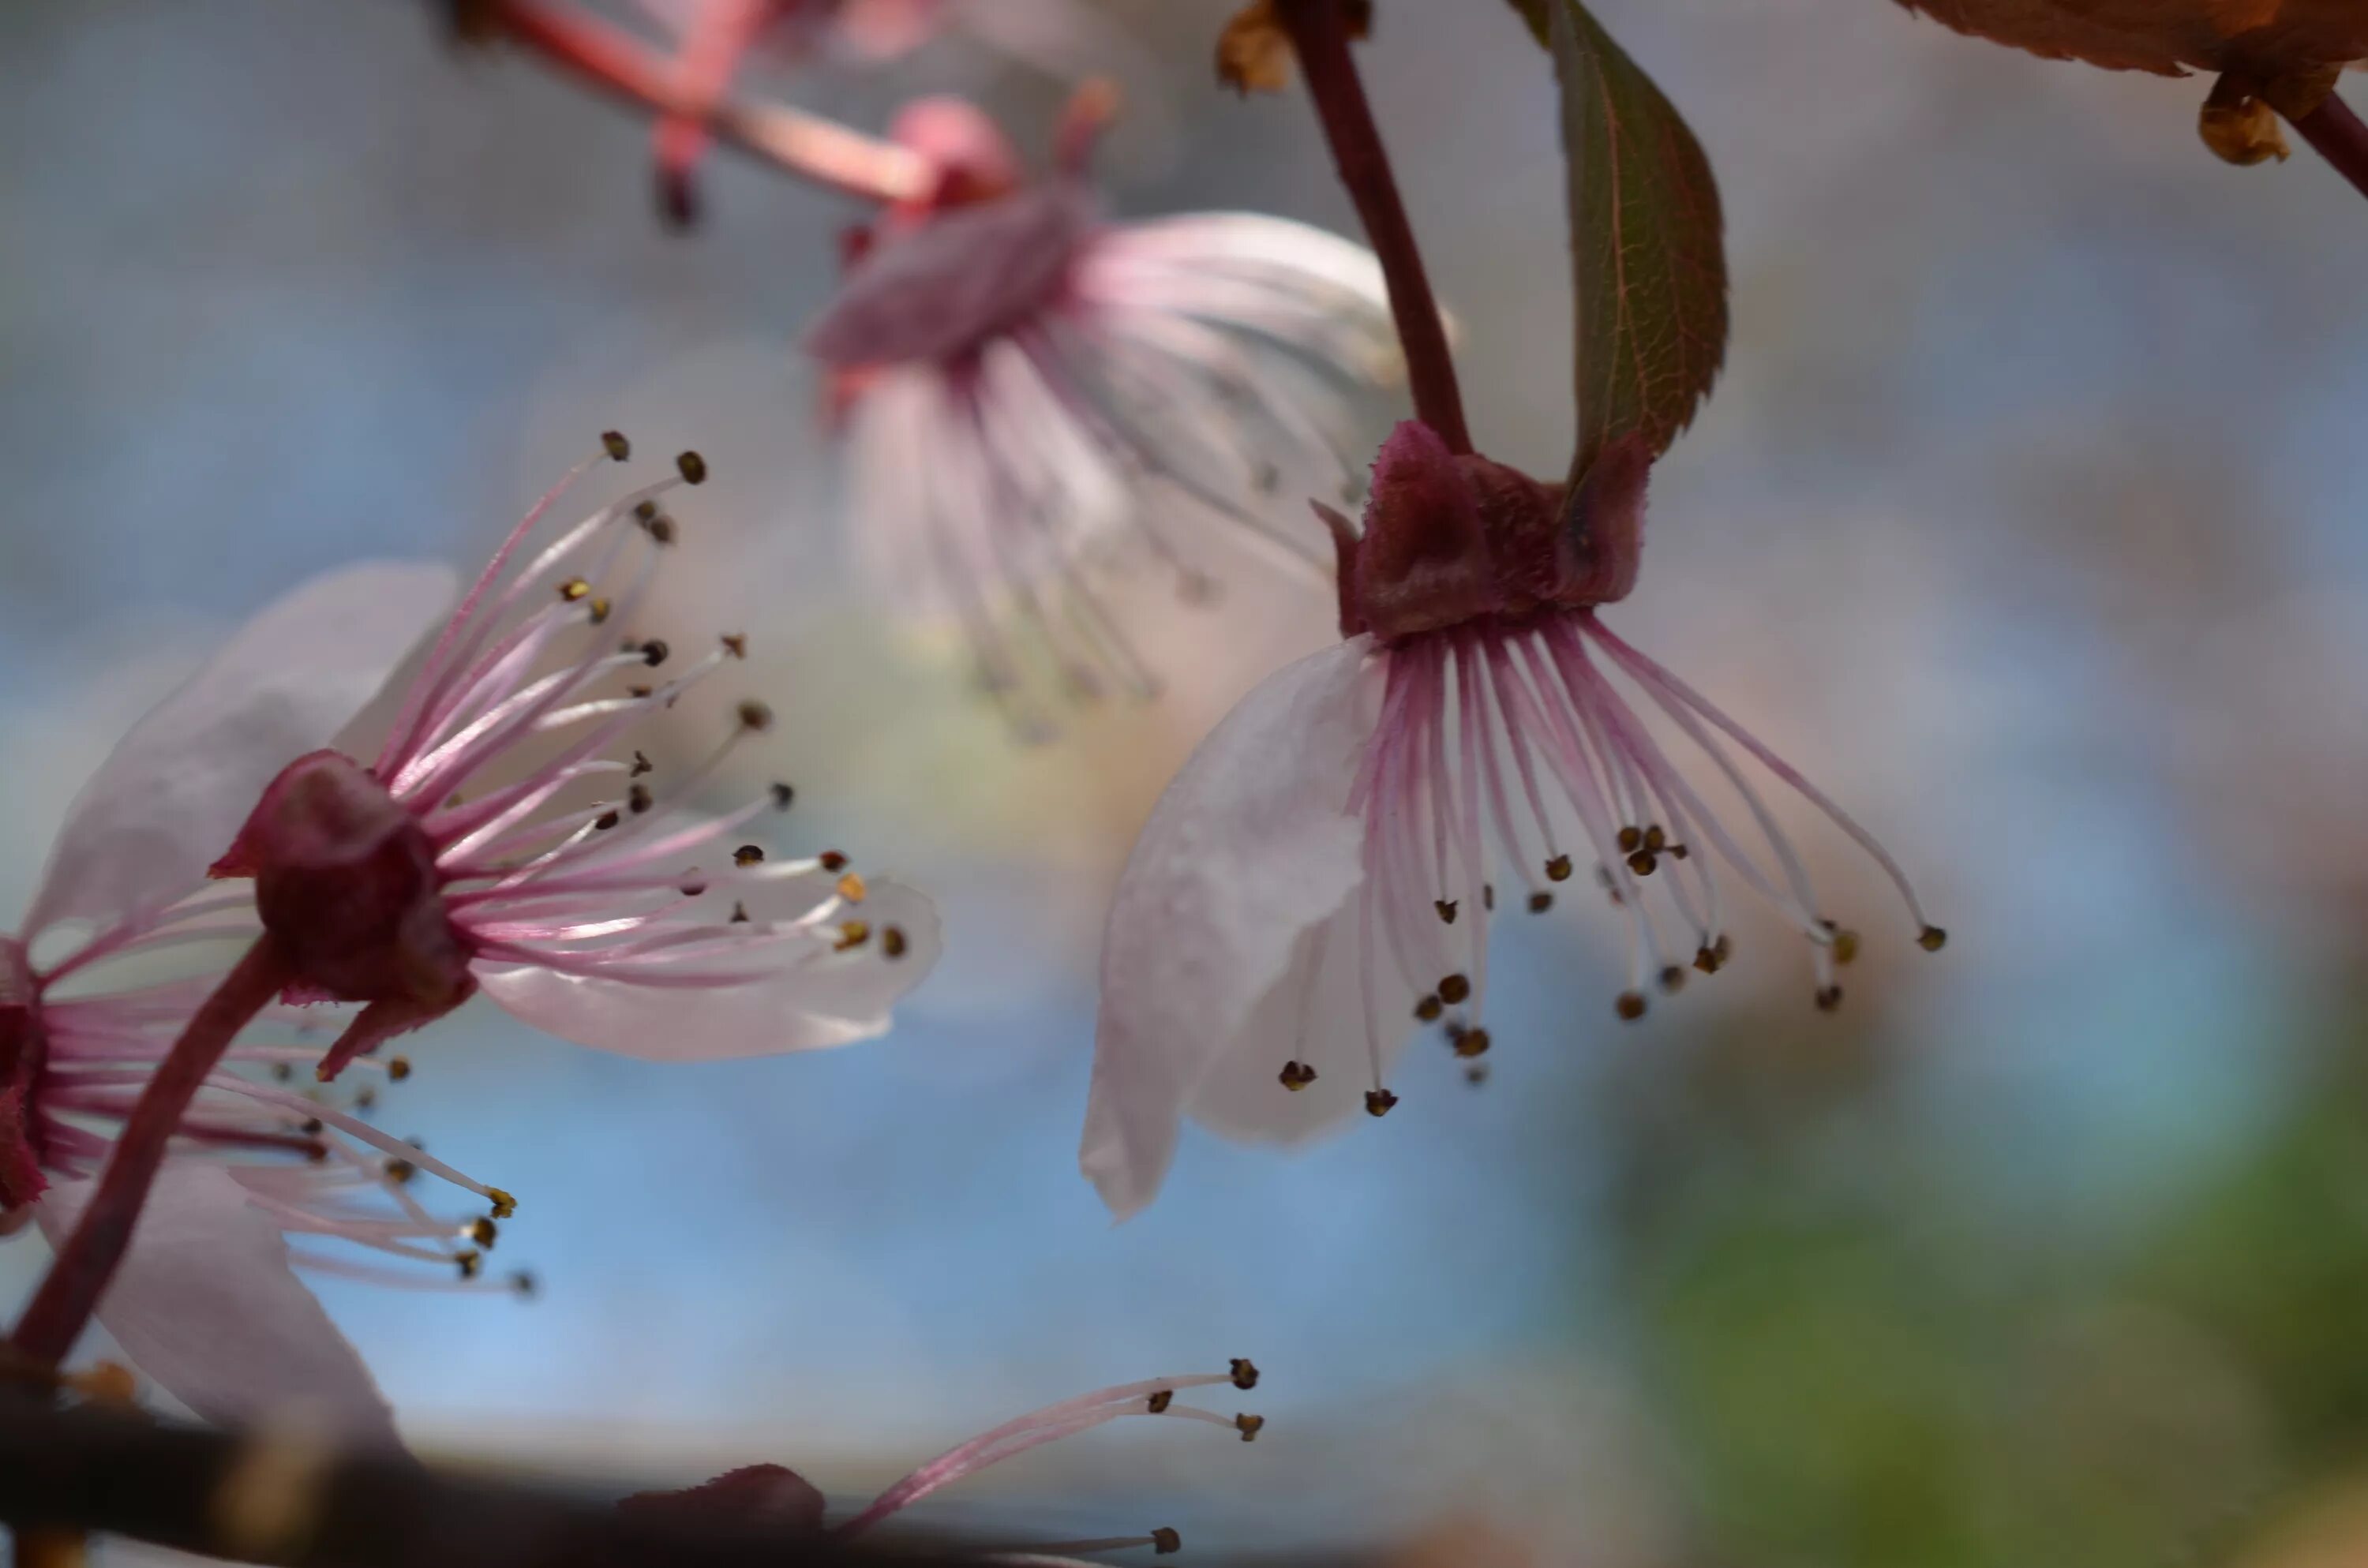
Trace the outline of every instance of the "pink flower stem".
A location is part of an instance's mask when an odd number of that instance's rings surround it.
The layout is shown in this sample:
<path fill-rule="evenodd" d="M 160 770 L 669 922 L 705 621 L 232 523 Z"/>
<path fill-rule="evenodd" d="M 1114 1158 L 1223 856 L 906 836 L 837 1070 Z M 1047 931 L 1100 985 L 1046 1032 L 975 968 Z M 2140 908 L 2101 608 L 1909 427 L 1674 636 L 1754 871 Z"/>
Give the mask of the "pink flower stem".
<path fill-rule="evenodd" d="M 1445 330 L 1399 191 L 1352 56 L 1341 0 L 1279 0 L 1276 9 L 1292 39 L 1338 171 L 1383 267 L 1395 322 L 1406 358 L 1416 413 L 1457 455 L 1473 452 Z"/>
<path fill-rule="evenodd" d="M 751 104 L 700 92 L 663 55 L 623 28 L 573 6 L 533 0 L 491 0 L 488 17 L 507 37 L 605 92 L 655 115 L 693 123 L 791 174 L 837 191 L 882 204 L 925 198 L 936 177 L 925 159 L 902 146 L 868 136 L 834 121 L 777 104 Z"/>
<path fill-rule="evenodd" d="M 2340 173 L 2364 195 L 2368 195 L 2368 126 L 2331 91 L 2312 112 L 2293 121 L 2295 130 Z"/>
<path fill-rule="evenodd" d="M 45 1368 L 61 1362 L 79 1336 L 120 1264 L 169 1145 L 192 1101 L 242 1028 L 296 977 L 277 939 L 267 934 L 255 943 L 196 1012 L 152 1077 L 133 1108 L 88 1204 L 19 1321 L 11 1343 L 21 1355 Z"/>

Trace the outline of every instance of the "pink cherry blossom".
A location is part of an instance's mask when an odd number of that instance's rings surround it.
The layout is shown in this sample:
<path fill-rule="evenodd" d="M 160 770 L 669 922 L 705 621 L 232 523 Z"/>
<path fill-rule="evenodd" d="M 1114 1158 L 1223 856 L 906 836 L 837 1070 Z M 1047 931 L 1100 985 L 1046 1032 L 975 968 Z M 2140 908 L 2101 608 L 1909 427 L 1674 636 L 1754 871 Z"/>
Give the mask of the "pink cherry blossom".
<path fill-rule="evenodd" d="M 693 809 L 700 790 L 736 749 L 771 727 L 770 710 L 754 698 L 739 700 L 715 749 L 679 777 L 666 780 L 629 742 L 643 722 L 745 657 L 745 639 L 729 633 L 681 653 L 642 626 L 643 597 L 678 526 L 658 505 L 667 490 L 704 477 L 703 460 L 685 453 L 678 472 L 601 507 L 509 571 L 541 517 L 593 460 L 580 466 L 512 531 L 438 638 L 370 767 L 328 748 L 298 758 L 272 779 L 215 873 L 255 878 L 258 914 L 299 978 L 290 1000 L 335 999 L 365 1005 L 321 1064 L 324 1079 L 390 1037 L 443 1015 L 479 989 L 521 1019 L 574 1042 L 658 1061 L 714 1059 L 839 1045 L 882 1033 L 894 1004 L 935 961 L 938 926 L 928 903 L 894 881 L 867 881 L 836 851 L 780 860 L 739 836 L 793 800 L 786 782 L 719 816 Z"/>
<path fill-rule="evenodd" d="M 1264 1417 L 1248 1414 L 1225 1415 L 1176 1403 L 1179 1391 L 1229 1384 L 1245 1392 L 1256 1387 L 1260 1374 L 1251 1361 L 1236 1358 L 1224 1373 L 1151 1379 L 1105 1388 L 1023 1415 L 951 1449 L 892 1484 L 855 1515 L 829 1529 L 844 1539 L 859 1536 L 941 1488 L 1030 1449 L 1131 1415 L 1178 1418 L 1218 1426 L 1251 1442 L 1264 1427 Z M 696 1513 L 710 1517 L 811 1530 L 824 1529 L 827 1503 L 822 1493 L 794 1471 L 777 1464 L 744 1466 L 685 1491 L 637 1494 L 620 1505 L 629 1511 Z M 1020 1568 L 1087 1568 L 1075 1554 L 1148 1547 L 1161 1556 L 1179 1550 L 1180 1538 L 1175 1529 L 1162 1527 L 1140 1535 L 981 1550 L 979 1560 Z"/>
<path fill-rule="evenodd" d="M 883 592 L 916 622 L 960 629 L 982 678 L 1024 736 L 1042 737 L 1056 728 L 1043 688 L 1083 700 L 1113 692 L 1147 697 L 1160 685 L 1098 592 L 1097 568 L 1108 558 L 1149 557 L 1196 597 L 1212 587 L 1201 537 L 1213 523 L 1285 559 L 1320 559 L 1322 540 L 1280 496 L 1354 492 L 1349 396 L 1390 377 L 1396 364 L 1379 267 L 1360 246 L 1295 222 L 1238 212 L 1115 222 L 1102 216 L 1082 170 L 1108 102 L 1082 94 L 1060 134 L 1056 173 L 1023 186 L 1008 142 L 974 108 L 940 100 L 908 108 L 894 133 L 944 171 L 939 200 L 894 208 L 858 244 L 847 284 L 805 335 L 806 348 L 833 370 L 852 460 L 857 550 Z"/>
<path fill-rule="evenodd" d="M 1612 632 L 1597 611 L 1634 585 L 1641 540 L 1645 459 L 1632 444 L 1615 444 L 1575 498 L 1478 455 L 1455 456 L 1428 426 L 1406 423 L 1383 448 L 1361 530 L 1319 505 L 1337 539 L 1344 642 L 1270 676 L 1207 736 L 1157 805 L 1121 875 L 1106 926 L 1096 1061 L 1080 1164 L 1121 1217 L 1156 1194 L 1186 1115 L 1233 1138 L 1295 1142 L 1363 1108 L 1378 1117 L 1396 1104 L 1388 1070 L 1417 1025 L 1432 1026 L 1467 1061 L 1486 1053 L 1486 940 L 1500 891 L 1540 914 L 1584 890 L 1610 903 L 1627 938 L 1629 975 L 1613 1008 L 1622 1019 L 1642 1017 L 1649 993 L 1719 969 L 1729 957 L 1722 869 L 1775 907 L 1804 939 L 1818 1006 L 1839 1003 L 1835 969 L 1854 956 L 1859 938 L 1827 917 L 1802 858 L 1747 769 L 1754 764 L 1822 812 L 1896 882 L 1921 946 L 1942 945 L 1891 856 L 1803 775 L 1678 676 Z M 1688 752 L 1726 781 L 1751 821 L 1741 832 L 1713 812 L 1677 757 Z"/>
<path fill-rule="evenodd" d="M 301 588 L 262 613 L 129 733 L 78 795 L 18 937 L 0 936 L 0 1210 L 12 1225 L 29 1214 L 54 1241 L 73 1227 L 142 1089 L 236 949 L 260 930 L 245 890 L 206 887 L 204 869 L 279 767 L 331 739 L 370 698 L 451 592 L 450 574 L 424 565 L 373 564 L 336 574 Z M 270 1082 L 319 1061 L 286 1015 L 230 1051 L 177 1124 L 168 1160 L 97 1314 L 137 1367 L 202 1415 L 230 1421 L 299 1409 L 352 1442 L 392 1441 L 392 1420 L 367 1370 L 290 1267 L 437 1287 L 474 1277 L 495 1228 L 489 1217 L 432 1213 L 404 1185 L 416 1172 L 435 1175 L 506 1210 L 507 1197 L 376 1130 L 351 1110 Z M 385 1271 L 331 1252 L 291 1250 L 287 1237 L 352 1244 L 402 1263 Z M 400 1062 L 373 1071 L 401 1076 Z"/>

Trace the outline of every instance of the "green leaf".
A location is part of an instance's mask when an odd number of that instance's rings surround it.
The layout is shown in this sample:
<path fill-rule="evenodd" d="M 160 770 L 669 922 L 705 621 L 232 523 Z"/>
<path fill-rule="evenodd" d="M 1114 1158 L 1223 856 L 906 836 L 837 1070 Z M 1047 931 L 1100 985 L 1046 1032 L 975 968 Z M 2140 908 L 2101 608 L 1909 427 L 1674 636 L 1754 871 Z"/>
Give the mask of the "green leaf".
<path fill-rule="evenodd" d="M 1722 366 L 1728 333 L 1727 288 L 1720 204 L 1715 182 L 1702 149 L 1674 107 L 1577 0 L 1515 0 L 1551 10 L 1550 43 L 1561 88 L 1575 294 L 1578 437 L 1572 472 L 1573 491 L 1609 443 L 1633 436 L 1655 458 L 1689 425 Z"/>

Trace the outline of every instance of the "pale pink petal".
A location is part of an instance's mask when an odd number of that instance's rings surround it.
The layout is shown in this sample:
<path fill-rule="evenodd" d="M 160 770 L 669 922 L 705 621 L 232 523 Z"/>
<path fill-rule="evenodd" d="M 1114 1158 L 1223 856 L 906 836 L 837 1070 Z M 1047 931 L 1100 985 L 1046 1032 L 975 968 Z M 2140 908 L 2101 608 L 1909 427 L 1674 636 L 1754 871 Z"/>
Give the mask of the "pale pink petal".
<path fill-rule="evenodd" d="M 805 350 L 829 365 L 848 367 L 950 358 L 1042 311 L 1057 297 L 1077 250 L 1093 230 L 1090 204 L 1082 191 L 1063 183 L 1026 190 L 938 217 L 915 232 L 885 241 L 864 260 L 803 336 Z"/>
<path fill-rule="evenodd" d="M 63 919 L 103 921 L 172 901 L 201 881 L 208 866 L 224 851 L 271 779 L 293 758 L 327 744 L 372 697 L 453 595 L 453 575 L 439 564 L 372 562 L 313 579 L 256 615 L 176 690 L 138 722 L 83 788 L 69 813 L 27 921 L 28 937 Z"/>
<path fill-rule="evenodd" d="M 940 949 L 938 915 L 927 898 L 900 883 L 872 881 L 861 904 L 845 907 L 832 922 L 861 919 L 870 930 L 864 942 L 834 951 L 826 940 L 800 937 L 783 941 L 778 972 L 763 980 L 721 987 L 659 987 L 531 966 L 482 965 L 475 971 L 484 994 L 524 1023 L 575 1043 L 651 1061 L 718 1060 L 838 1046 L 877 1037 L 889 1030 L 894 1005 L 930 971 Z M 882 949 L 890 926 L 902 933 L 904 951 L 892 959 Z"/>
<path fill-rule="evenodd" d="M 1201 743 L 1155 808 L 1119 881 L 1105 930 L 1096 1057 L 1079 1164 L 1119 1218 L 1149 1203 L 1171 1163 L 1181 1117 L 1212 1109 L 1247 1136 L 1301 1136 L 1360 1101 L 1361 1085 L 1350 1063 L 1296 1096 L 1275 1082 L 1283 1063 L 1302 1054 L 1296 980 L 1355 958 L 1341 949 L 1339 915 L 1361 880 L 1361 822 L 1347 809 L 1360 756 L 1375 722 L 1365 668 L 1370 641 L 1359 637 L 1289 665 L 1256 687 Z M 1262 1076 L 1280 1124 L 1239 1115 L 1232 1086 Z M 1327 1016 L 1308 1019 L 1326 1030 L 1361 1027 L 1360 1013 L 1334 1000 Z M 1316 955 L 1316 933 L 1336 933 Z"/>
<path fill-rule="evenodd" d="M 226 1170 L 208 1165 L 174 1163 L 160 1176 L 137 1224 L 130 1248 L 97 1313 L 137 1369 L 206 1419 L 226 1424 L 291 1422 L 346 1445 L 379 1447 L 397 1442 L 390 1411 L 366 1367 L 308 1289 L 291 1272 L 284 1236 Z M 70 1230 L 96 1183 L 86 1180 L 54 1184 L 36 1207 L 40 1222 L 53 1243 Z"/>

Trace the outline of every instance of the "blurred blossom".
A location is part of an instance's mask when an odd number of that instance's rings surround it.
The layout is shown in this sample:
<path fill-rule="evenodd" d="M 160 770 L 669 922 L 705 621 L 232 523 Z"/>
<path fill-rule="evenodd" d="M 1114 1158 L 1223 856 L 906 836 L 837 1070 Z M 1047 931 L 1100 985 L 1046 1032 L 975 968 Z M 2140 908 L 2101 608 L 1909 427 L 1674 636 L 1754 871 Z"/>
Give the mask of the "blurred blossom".
<path fill-rule="evenodd" d="M 1227 1372 L 1154 1379 L 1105 1388 L 1018 1416 L 954 1447 L 895 1482 L 830 1532 L 844 1539 L 861 1535 L 942 1488 L 1043 1445 L 1076 1436 L 1126 1416 L 1164 1416 L 1219 1426 L 1249 1443 L 1264 1429 L 1263 1417 L 1244 1412 L 1228 1416 L 1175 1401 L 1178 1392 L 1227 1384 L 1246 1392 L 1256 1387 L 1259 1375 L 1252 1362 L 1236 1358 Z M 744 1467 L 683 1491 L 637 1494 L 620 1506 L 643 1512 L 683 1512 L 816 1528 L 822 1526 L 826 1504 L 823 1494 L 794 1471 L 775 1463 Z M 1180 1551 L 1181 1538 L 1175 1528 L 1162 1526 L 1144 1534 L 995 1548 L 984 1553 L 985 1561 L 1048 1568 L 1091 1568 L 1070 1554 L 1146 1548 L 1162 1556 Z"/>
<path fill-rule="evenodd" d="M 1729 743 L 1824 813 L 1888 874 L 1926 950 L 1944 945 L 1889 853 L 1801 774 L 1698 692 L 1602 625 L 1595 608 L 1626 597 L 1639 569 L 1647 459 L 1624 439 L 1608 449 L 1565 511 L 1563 494 L 1406 422 L 1383 447 L 1361 532 L 1319 502 L 1338 544 L 1342 643 L 1284 669 L 1253 692 L 1198 749 L 1153 813 L 1114 894 L 1105 939 L 1095 1071 L 1080 1163 L 1115 1212 L 1132 1214 L 1156 1194 L 1185 1115 L 1235 1138 L 1298 1142 L 1362 1108 L 1378 1119 L 1398 1103 L 1384 1076 L 1417 1023 L 1437 1026 L 1476 1074 L 1492 1040 L 1482 1020 L 1496 876 L 1507 870 L 1531 915 L 1546 913 L 1580 866 L 1624 918 L 1630 972 L 1613 1010 L 1632 1023 L 1645 1015 L 1647 986 L 1675 994 L 1692 970 L 1713 974 L 1730 955 L 1715 861 L 1779 909 L 1808 948 L 1818 1008 L 1840 1004 L 1835 969 L 1856 957 L 1860 937 L 1824 915 L 1801 855 L 1725 747 Z M 1612 679 L 1615 671 L 1740 794 L 1765 849 L 1748 849 L 1703 801 Z M 1663 868 L 1669 908 L 1656 924 L 1646 894 Z"/>
<path fill-rule="evenodd" d="M 806 348 L 832 369 L 857 483 L 853 524 L 865 564 L 882 591 L 915 620 L 959 625 L 984 685 L 1023 738 L 1046 739 L 1058 730 L 1053 701 L 1155 695 L 1163 681 L 1095 586 L 1097 571 L 1111 561 L 1149 558 L 1193 600 L 1216 593 L 1201 533 L 1224 527 L 1267 543 L 1281 564 L 1305 569 L 1321 544 L 1289 499 L 1307 493 L 1349 497 L 1357 487 L 1349 392 L 1388 377 L 1395 362 L 1379 267 L 1358 246 L 1297 222 L 1235 212 L 1119 223 L 1099 218 L 1084 168 L 1107 108 L 1090 91 L 1071 106 L 1053 177 L 1027 187 L 1003 134 L 974 108 L 944 100 L 916 105 L 899 119 L 895 135 L 944 169 L 939 201 L 890 211 L 856 244 L 848 282 L 806 335 Z"/>
<path fill-rule="evenodd" d="M 204 891 L 205 867 L 234 830 L 239 812 L 281 763 L 331 739 L 379 688 L 450 583 L 442 569 L 385 565 L 351 569 L 300 589 L 264 611 L 128 733 L 77 795 L 18 937 L 0 937 L 0 1216 L 35 1219 L 54 1243 L 74 1228 L 151 1076 L 229 965 L 188 961 L 260 935 L 252 902 L 243 890 Z M 370 1127 L 355 1113 L 223 1067 L 211 1073 L 177 1125 L 167 1161 L 97 1316 L 138 1367 L 201 1415 L 229 1421 L 296 1407 L 356 1441 L 391 1440 L 391 1420 L 369 1372 L 290 1267 L 432 1287 L 475 1278 L 492 1221 L 437 1216 L 404 1188 L 422 1169 L 495 1201 L 503 1196 Z M 299 1016 L 279 1009 L 268 1039 L 233 1047 L 225 1062 L 286 1077 L 322 1055 L 291 1036 Z M 387 1270 L 314 1252 L 291 1254 L 282 1232 L 440 1267 L 440 1274 Z M 408 1069 L 399 1059 L 377 1070 L 400 1078 Z"/>

